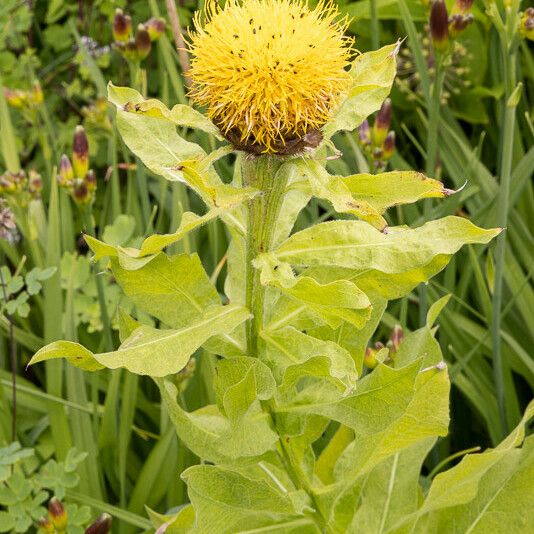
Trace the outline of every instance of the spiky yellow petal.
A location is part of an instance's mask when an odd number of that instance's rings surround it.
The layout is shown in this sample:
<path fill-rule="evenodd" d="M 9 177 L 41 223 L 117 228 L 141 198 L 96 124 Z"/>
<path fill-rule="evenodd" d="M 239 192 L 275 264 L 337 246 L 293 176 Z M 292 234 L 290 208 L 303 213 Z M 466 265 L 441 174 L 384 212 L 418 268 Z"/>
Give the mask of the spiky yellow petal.
<path fill-rule="evenodd" d="M 255 153 L 290 153 L 289 147 L 302 145 L 301 141 L 306 138 L 320 140 L 319 130 L 328 120 L 340 97 L 347 89 L 350 78 L 346 70 L 351 53 L 350 40 L 344 36 L 346 21 L 340 19 L 334 4 L 321 2 L 313 9 L 296 0 L 229 0 L 222 9 L 214 0 L 208 0 L 203 16 L 196 14 L 195 31 L 190 37 L 192 60 L 190 75 L 193 82 L 191 93 L 195 101 L 207 108 L 208 115 L 228 139 L 244 150 Z"/>

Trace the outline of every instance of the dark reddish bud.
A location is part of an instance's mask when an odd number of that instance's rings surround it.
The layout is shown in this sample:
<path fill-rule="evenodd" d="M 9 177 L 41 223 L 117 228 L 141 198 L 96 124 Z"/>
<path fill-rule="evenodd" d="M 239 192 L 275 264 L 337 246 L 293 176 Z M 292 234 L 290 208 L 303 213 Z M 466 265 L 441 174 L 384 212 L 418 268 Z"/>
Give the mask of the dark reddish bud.
<path fill-rule="evenodd" d="M 530 40 L 534 40 L 534 8 L 529 6 L 521 15 L 519 26 L 519 33 L 526 38 Z"/>
<path fill-rule="evenodd" d="M 146 58 L 149 54 L 151 49 L 151 39 L 149 33 L 143 24 L 138 25 L 138 29 L 135 40 L 136 47 L 139 59 L 142 60 Z"/>
<path fill-rule="evenodd" d="M 136 44 L 134 39 L 130 39 L 126 44 L 121 43 L 121 47 L 119 49 L 122 53 L 126 59 L 133 61 L 138 61 L 139 60 L 137 48 Z"/>
<path fill-rule="evenodd" d="M 402 327 L 396 324 L 392 331 L 388 345 L 390 348 L 390 355 L 393 357 L 397 352 L 405 336 Z"/>
<path fill-rule="evenodd" d="M 396 144 L 396 135 L 394 131 L 390 131 L 387 135 L 384 141 L 383 146 L 383 150 L 382 155 L 385 160 L 389 160 L 392 156 L 395 150 Z"/>
<path fill-rule="evenodd" d="M 39 534 L 53 534 L 55 533 L 55 529 L 49 519 L 45 517 L 41 517 L 37 522 Z"/>
<path fill-rule="evenodd" d="M 111 529 L 112 517 L 104 512 L 85 530 L 85 534 L 108 534 Z"/>
<path fill-rule="evenodd" d="M 83 126 L 80 125 L 76 127 L 73 142 L 73 163 L 74 173 L 77 178 L 83 178 L 88 171 L 89 163 L 89 146 L 87 137 L 84 130 Z"/>
<path fill-rule="evenodd" d="M 373 139 L 375 146 L 380 147 L 380 149 L 384 141 L 391 123 L 392 109 L 391 101 L 388 97 L 383 103 L 380 110 L 377 115 L 375 123 L 373 129 Z"/>
<path fill-rule="evenodd" d="M 85 178 L 85 182 L 89 191 L 93 193 L 96 189 L 97 185 L 97 181 L 96 176 L 93 170 L 89 170 L 86 175 Z"/>
<path fill-rule="evenodd" d="M 151 18 L 145 23 L 145 27 L 148 32 L 151 41 L 156 41 L 162 35 L 165 30 L 166 25 L 164 19 L 160 18 Z"/>
<path fill-rule="evenodd" d="M 75 202 L 79 205 L 88 205 L 91 201 L 93 196 L 83 179 L 76 179 L 73 184 L 72 191 L 72 195 Z"/>
<path fill-rule="evenodd" d="M 430 15 L 430 32 L 434 48 L 439 51 L 444 52 L 449 47 L 449 19 L 446 5 L 443 0 L 436 0 L 432 3 Z"/>
<path fill-rule="evenodd" d="M 364 145 L 371 145 L 370 128 L 369 123 L 367 119 L 360 125 L 359 130 L 359 136 L 360 142 Z"/>
<path fill-rule="evenodd" d="M 41 175 L 33 169 L 29 171 L 28 190 L 33 199 L 39 197 L 43 187 L 43 181 Z"/>
<path fill-rule="evenodd" d="M 67 513 L 62 504 L 60 500 L 54 497 L 49 501 L 48 509 L 49 515 L 49 519 L 52 524 L 57 531 L 65 531 L 67 524 Z"/>
<path fill-rule="evenodd" d="M 463 32 L 466 28 L 468 26 L 475 20 L 472 14 L 463 15 L 461 14 L 455 14 L 451 16 L 449 24 L 449 31 L 451 36 L 454 37 Z"/>
<path fill-rule="evenodd" d="M 455 5 L 453 9 L 454 12 L 467 13 L 471 8 L 474 2 L 474 0 L 456 0 Z"/>
<path fill-rule="evenodd" d="M 61 157 L 59 167 L 59 172 L 57 178 L 58 182 L 60 186 L 65 187 L 69 186 L 74 177 L 73 169 L 70 160 L 67 155 L 63 154 Z"/>
<path fill-rule="evenodd" d="M 375 126 L 382 129 L 388 130 L 391 124 L 392 108 L 391 100 L 388 97 L 383 103 L 379 112 L 377 116 Z"/>
<path fill-rule="evenodd" d="M 128 41 L 131 35 L 132 29 L 132 22 L 130 17 L 124 14 L 121 9 L 116 9 L 112 27 L 113 38 L 118 42 L 124 42 Z"/>

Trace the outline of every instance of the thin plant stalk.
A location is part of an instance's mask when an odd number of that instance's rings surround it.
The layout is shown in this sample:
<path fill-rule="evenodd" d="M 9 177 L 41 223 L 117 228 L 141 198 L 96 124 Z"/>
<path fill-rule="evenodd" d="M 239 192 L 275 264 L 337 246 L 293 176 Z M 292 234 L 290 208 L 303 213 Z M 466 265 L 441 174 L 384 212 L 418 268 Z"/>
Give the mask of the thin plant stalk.
<path fill-rule="evenodd" d="M 17 370 L 16 347 L 13 329 L 13 321 L 10 314 L 6 314 L 9 325 L 9 331 L 8 335 L 9 341 L 9 355 L 11 370 L 11 375 L 12 383 L 11 381 L 12 393 L 12 427 L 11 429 L 12 433 L 11 437 L 12 441 L 16 440 L 17 399 Z M 8 298 L 4 278 L 1 268 L 0 270 L 0 282 L 2 289 L 4 301 L 7 306 Z"/>
<path fill-rule="evenodd" d="M 498 225 L 503 228 L 507 226 L 509 210 L 510 186 L 511 181 L 516 115 L 516 103 L 512 102 L 511 98 L 515 88 L 516 78 L 516 69 L 514 57 L 509 54 L 509 48 L 503 38 L 502 47 L 502 60 L 504 65 L 505 79 L 505 96 L 502 135 L 502 152 L 500 168 L 500 187 L 498 199 Z M 495 271 L 494 288 L 492 304 L 492 321 L 491 325 L 493 356 L 493 371 L 502 435 L 506 435 L 508 431 L 505 403 L 504 373 L 502 355 L 502 346 L 500 333 L 502 318 L 501 314 L 503 295 L 506 243 L 506 232 L 502 232 L 498 237 L 495 252 Z"/>
<path fill-rule="evenodd" d="M 371 35 L 372 49 L 377 50 L 380 46 L 380 32 L 378 16 L 377 0 L 369 0 L 370 4 L 371 26 Z"/>

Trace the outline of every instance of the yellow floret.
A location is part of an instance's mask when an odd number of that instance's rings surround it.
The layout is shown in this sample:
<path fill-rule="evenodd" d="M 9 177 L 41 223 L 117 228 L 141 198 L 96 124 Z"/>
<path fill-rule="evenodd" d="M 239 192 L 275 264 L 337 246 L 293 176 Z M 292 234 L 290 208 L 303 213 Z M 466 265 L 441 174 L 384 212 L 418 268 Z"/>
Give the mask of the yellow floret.
<path fill-rule="evenodd" d="M 195 21 L 195 32 L 190 36 L 192 96 L 199 104 L 206 106 L 208 115 L 224 134 L 237 145 L 249 151 L 270 153 L 283 152 L 286 145 L 320 129 L 328 120 L 341 95 L 347 90 L 350 78 L 346 70 L 351 52 L 349 39 L 345 37 L 346 19 L 339 20 L 339 15 L 332 3 L 321 2 L 313 9 L 295 0 L 229 0 L 222 9 L 214 0 L 208 0 L 203 17 L 197 14 Z"/>

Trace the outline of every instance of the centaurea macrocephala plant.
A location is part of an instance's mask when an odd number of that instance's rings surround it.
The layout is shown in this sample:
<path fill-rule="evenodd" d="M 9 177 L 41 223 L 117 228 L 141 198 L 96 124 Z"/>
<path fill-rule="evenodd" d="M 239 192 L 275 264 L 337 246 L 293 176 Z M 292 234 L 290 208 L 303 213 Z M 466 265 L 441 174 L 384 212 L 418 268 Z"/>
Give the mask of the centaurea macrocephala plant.
<path fill-rule="evenodd" d="M 137 249 L 118 247 L 87 236 L 95 261 L 106 259 L 114 278 L 138 309 L 158 319 L 161 328 L 144 325 L 121 310 L 120 347 L 116 351 L 96 354 L 73 342 L 58 341 L 38 351 L 31 363 L 61 357 L 88 371 L 122 368 L 154 379 L 181 442 L 203 461 L 182 473 L 191 503 L 177 513 L 154 520 L 183 532 L 208 533 L 263 532 L 418 532 L 473 531 L 472 507 L 491 512 L 493 488 L 497 485 L 500 499 L 508 495 L 493 473 L 503 458 L 520 455 L 525 422 L 534 410 L 532 405 L 515 433 L 493 451 L 464 458 L 460 465 L 435 477 L 425 495 L 420 480 L 422 462 L 439 437 L 447 434 L 449 381 L 433 325 L 446 299 L 435 302 L 422 329 L 395 338 L 394 351 L 385 345 L 373 354 L 373 371 L 363 371 L 365 350 L 390 300 L 403 296 L 442 270 L 462 244 L 487 244 L 501 229 L 480 229 L 463 217 L 448 216 L 416 228 L 390 226 L 384 215 L 389 207 L 452 194 L 442 183 L 416 172 L 395 171 L 381 174 L 331 175 L 326 168 L 336 131 L 354 131 L 388 97 L 396 70 L 397 43 L 366 54 L 353 54 L 351 40 L 344 36 L 346 25 L 332 3 L 318 3 L 315 9 L 295 0 L 231 0 L 222 7 L 211 1 L 197 18 L 190 38 L 192 98 L 204 107 L 206 115 L 186 105 L 166 106 L 131 89 L 109 86 L 109 99 L 117 108 L 117 126 L 126 144 L 153 173 L 189 185 L 207 206 L 203 216 L 186 212 L 174 233 L 148 236 Z M 231 239 L 223 297 L 213 286 L 197 254 L 166 254 L 163 249 L 217 216 L 224 222 Z M 213 358 L 215 403 L 187 412 L 179 394 L 197 349 L 203 348 L 202 358 Z M 293 233 L 296 218 L 313 196 L 329 202 L 344 219 L 322 222 Z M 177 128 L 200 128 L 222 143 L 210 154 L 177 133 Z M 223 182 L 212 164 L 231 153 L 238 154 L 232 183 Z M 492 519 L 482 512 L 475 526 Z"/>

